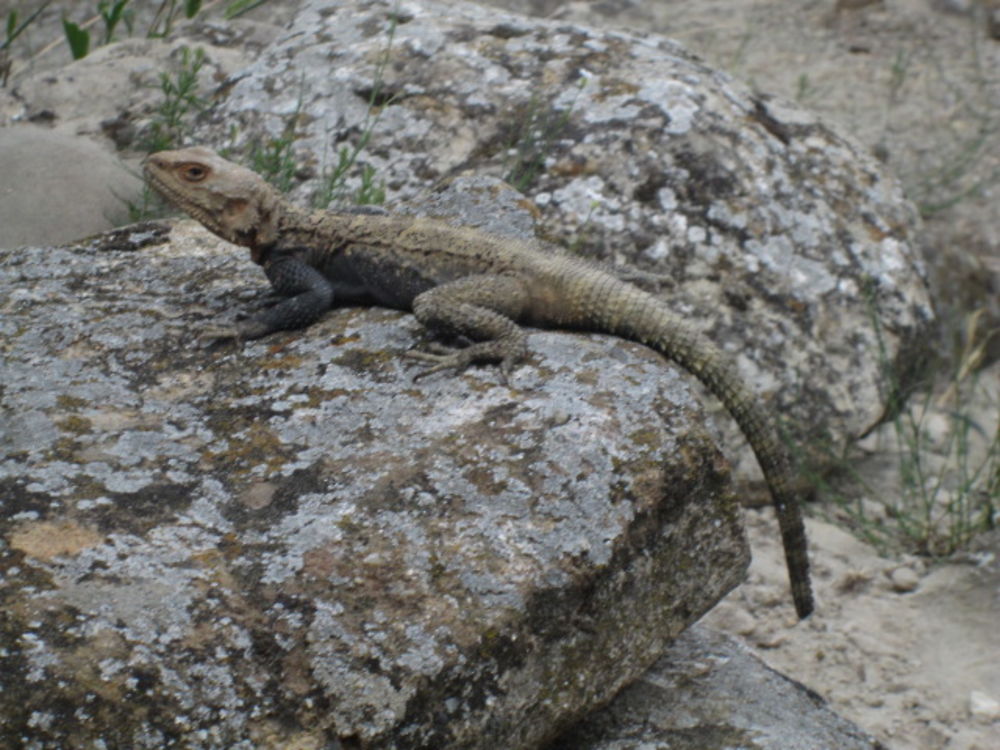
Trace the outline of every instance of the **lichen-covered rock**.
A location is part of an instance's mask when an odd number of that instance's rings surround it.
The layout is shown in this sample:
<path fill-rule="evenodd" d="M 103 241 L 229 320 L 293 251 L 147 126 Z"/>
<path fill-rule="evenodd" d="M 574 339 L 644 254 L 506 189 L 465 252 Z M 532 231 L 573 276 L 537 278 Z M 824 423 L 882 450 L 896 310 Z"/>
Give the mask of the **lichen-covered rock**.
<path fill-rule="evenodd" d="M 726 464 L 705 431 L 683 374 L 641 346 L 602 336 L 541 332 L 529 336 L 529 357 L 505 386 L 494 367 L 412 381 L 418 367 L 399 356 L 423 336 L 412 316 L 381 309 L 335 311 L 305 331 L 281 333 L 244 346 L 206 349 L 195 342 L 199 325 L 258 305 L 266 282 L 245 254 L 186 221 L 163 244 L 151 226 L 83 246 L 0 252 L 0 334 L 4 346 L 0 420 L 0 746 L 21 748 L 280 748 L 295 747 L 532 748 L 640 674 L 675 636 L 743 578 L 748 557 Z M 472 179 L 456 211 L 504 216 L 497 188 Z"/>
<path fill-rule="evenodd" d="M 294 132 L 297 161 L 312 166 L 313 178 L 300 185 L 300 197 L 317 189 L 339 160 L 340 148 L 367 140 L 358 164 L 373 167 L 395 201 L 406 202 L 435 182 L 465 170 L 505 177 L 528 194 L 537 206 L 542 235 L 590 254 L 657 272 L 666 280 L 660 293 L 732 355 L 742 375 L 785 416 L 788 433 L 805 444 L 830 440 L 831 454 L 882 419 L 894 388 L 909 375 L 932 316 L 922 268 L 912 245 L 919 221 L 897 185 L 871 156 L 800 108 L 754 95 L 724 74 L 709 68 L 666 38 L 530 19 L 469 3 L 380 0 L 361 2 L 306 1 L 288 32 L 218 92 L 218 104 L 203 117 L 194 139 L 209 145 L 243 147 Z"/>

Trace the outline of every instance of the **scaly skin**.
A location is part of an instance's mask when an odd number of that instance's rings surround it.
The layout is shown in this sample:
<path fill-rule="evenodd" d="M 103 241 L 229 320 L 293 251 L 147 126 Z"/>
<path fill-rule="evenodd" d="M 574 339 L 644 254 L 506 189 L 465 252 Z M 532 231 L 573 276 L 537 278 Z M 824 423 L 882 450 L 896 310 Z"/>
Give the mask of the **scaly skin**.
<path fill-rule="evenodd" d="M 537 244 L 429 219 L 373 213 L 307 212 L 290 204 L 260 177 L 202 147 L 151 154 L 145 165 L 146 176 L 157 191 L 223 239 L 247 247 L 284 301 L 235 327 L 210 330 L 211 337 L 258 338 L 274 331 L 308 326 L 337 301 L 366 302 L 411 311 L 428 328 L 471 338 L 475 343 L 459 350 L 409 353 L 432 364 L 422 375 L 483 361 L 499 362 L 505 377 L 525 352 L 526 333 L 520 325 L 605 332 L 642 343 L 670 358 L 699 378 L 723 403 L 744 432 L 762 468 L 777 511 L 796 611 L 802 619 L 813 611 L 806 538 L 799 504 L 793 491 L 788 456 L 767 413 L 736 375 L 719 350 L 655 297 L 584 262 Z"/>

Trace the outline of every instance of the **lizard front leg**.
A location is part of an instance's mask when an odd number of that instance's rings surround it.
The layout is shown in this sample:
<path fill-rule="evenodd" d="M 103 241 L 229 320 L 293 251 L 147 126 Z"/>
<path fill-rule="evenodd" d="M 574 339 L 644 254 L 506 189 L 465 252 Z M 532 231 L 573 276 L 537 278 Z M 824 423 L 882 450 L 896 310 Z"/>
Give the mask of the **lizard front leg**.
<path fill-rule="evenodd" d="M 274 331 L 305 327 L 319 318 L 321 314 L 332 306 L 334 295 L 333 285 L 320 272 L 293 256 L 284 256 L 267 263 L 264 270 L 275 292 L 285 298 L 258 314 L 233 326 L 205 328 L 203 332 L 203 338 L 218 339 L 234 338 L 240 340 L 260 338 Z"/>
<path fill-rule="evenodd" d="M 499 362 L 504 378 L 508 376 L 515 363 L 524 356 L 526 349 L 526 334 L 516 321 L 520 318 L 527 302 L 528 293 L 522 281 L 516 277 L 483 274 L 465 277 L 428 290 L 418 295 L 413 302 L 413 311 L 418 320 L 430 329 L 454 335 L 465 336 L 477 342 L 464 348 L 442 353 L 411 351 L 407 355 L 432 363 L 431 367 L 421 373 L 417 377 L 452 368 L 460 370 L 473 363 L 486 361 Z"/>

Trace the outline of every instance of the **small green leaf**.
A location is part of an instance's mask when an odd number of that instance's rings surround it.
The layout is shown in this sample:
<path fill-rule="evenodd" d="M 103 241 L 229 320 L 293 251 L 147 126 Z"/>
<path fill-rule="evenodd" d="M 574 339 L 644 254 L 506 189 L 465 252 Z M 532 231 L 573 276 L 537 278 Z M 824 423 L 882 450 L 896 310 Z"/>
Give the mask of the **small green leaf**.
<path fill-rule="evenodd" d="M 90 38 L 89 32 L 81 28 L 76 24 L 63 18 L 63 24 L 64 30 L 72 55 L 75 60 L 83 58 L 88 54 Z"/>
<path fill-rule="evenodd" d="M 227 20 L 232 19 L 257 7 L 267 1 L 265 0 L 232 0 L 226 7 L 224 11 L 224 16 Z"/>
<path fill-rule="evenodd" d="M 116 25 L 122 18 L 125 8 L 129 1 L 130 0 L 118 0 L 113 7 L 109 16 L 112 25 Z"/>
<path fill-rule="evenodd" d="M 45 0 L 26 20 L 15 26 L 17 15 L 13 9 L 8 17 L 7 28 L 7 38 L 0 46 L 0 50 L 4 49 L 8 46 L 42 13 L 52 0 Z"/>
<path fill-rule="evenodd" d="M 112 41 L 115 28 L 121 19 L 126 6 L 130 0 L 116 0 L 113 5 L 107 0 L 102 0 L 98 5 L 98 10 L 105 24 L 105 28 L 104 43 L 106 44 Z"/>
<path fill-rule="evenodd" d="M 201 0 L 186 0 L 185 5 L 185 14 L 188 19 L 193 18 L 200 11 L 201 5 Z"/>

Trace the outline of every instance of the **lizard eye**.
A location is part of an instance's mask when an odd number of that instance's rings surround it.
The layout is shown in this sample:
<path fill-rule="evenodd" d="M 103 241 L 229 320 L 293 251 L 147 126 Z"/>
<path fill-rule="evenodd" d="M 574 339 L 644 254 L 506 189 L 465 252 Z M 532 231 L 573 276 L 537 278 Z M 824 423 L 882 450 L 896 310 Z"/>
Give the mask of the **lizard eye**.
<path fill-rule="evenodd" d="M 181 174 L 184 179 L 189 182 L 199 182 L 205 179 L 208 174 L 208 169 L 202 165 L 198 164 L 186 164 L 181 167 Z"/>

